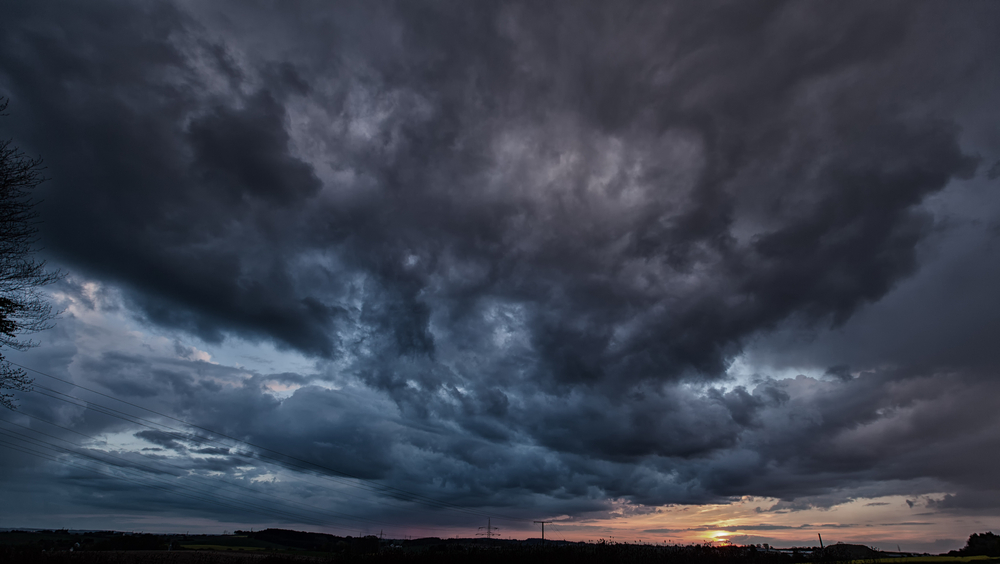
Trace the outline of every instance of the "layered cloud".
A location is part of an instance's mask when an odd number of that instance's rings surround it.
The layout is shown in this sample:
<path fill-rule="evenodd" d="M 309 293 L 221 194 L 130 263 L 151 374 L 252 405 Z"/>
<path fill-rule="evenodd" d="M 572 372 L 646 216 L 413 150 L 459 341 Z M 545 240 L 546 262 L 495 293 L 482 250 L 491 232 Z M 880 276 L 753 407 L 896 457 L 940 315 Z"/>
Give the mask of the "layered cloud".
<path fill-rule="evenodd" d="M 37 351 L 53 371 L 265 447 L 469 507 L 526 507 L 529 514 L 590 514 L 621 498 L 636 506 L 721 502 L 747 495 L 779 499 L 775 509 L 830 506 L 860 497 L 950 493 L 930 503 L 935 511 L 995 511 L 973 491 L 997 492 L 979 467 L 997 447 L 994 283 L 998 205 L 992 168 L 1000 142 L 985 124 L 997 118 L 988 93 L 997 85 L 992 5 L 956 10 L 930 3 L 824 6 L 788 3 L 728 4 L 386 4 L 353 7 L 299 4 L 278 11 L 244 4 L 91 2 L 41 10 L 26 3 L 9 8 L 0 33 L 0 84 L 12 107 L 2 125 L 49 164 L 42 233 L 48 253 L 76 276 L 59 291 L 76 308 L 58 347 Z M 87 334 L 84 313 L 121 316 L 166 339 L 158 350 L 129 349 Z M 297 368 L 210 364 L 204 350 L 254 345 L 315 364 Z M 145 430 L 136 437 L 185 457 L 205 448 Z M 242 465 L 218 450 L 218 465 Z M 93 287 L 115 294 L 102 303 Z M 929 325 L 948 321 L 947 335 Z"/>

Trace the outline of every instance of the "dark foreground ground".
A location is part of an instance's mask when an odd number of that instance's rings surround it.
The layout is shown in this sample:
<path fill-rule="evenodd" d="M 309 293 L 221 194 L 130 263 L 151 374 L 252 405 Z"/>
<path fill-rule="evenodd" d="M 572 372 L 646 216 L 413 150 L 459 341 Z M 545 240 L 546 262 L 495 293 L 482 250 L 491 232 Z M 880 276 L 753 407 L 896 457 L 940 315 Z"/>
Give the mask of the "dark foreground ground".
<path fill-rule="evenodd" d="M 627 545 L 580 545 L 574 546 L 530 547 L 463 547 L 431 548 L 421 551 L 387 550 L 366 554 L 305 554 L 223 551 L 184 550 L 178 551 L 139 551 L 9 552 L 0 555 L 0 561 L 13 564 L 24 562 L 51 564 L 125 564 L 138 563 L 161 564 L 305 564 L 325 562 L 348 563 L 485 563 L 615 563 L 732 564 L 792 564 L 792 558 L 785 555 L 748 554 L 744 551 L 719 549 L 675 550 L 649 546 Z"/>
<path fill-rule="evenodd" d="M 1000 555 L 967 553 L 927 558 L 899 558 L 900 554 L 880 553 L 860 545 L 834 545 L 823 550 L 804 548 L 800 550 L 776 551 L 750 546 L 661 546 L 611 543 L 584 543 L 461 539 L 380 540 L 376 537 L 346 537 L 273 529 L 255 532 L 239 532 L 233 535 L 169 535 L 129 534 L 112 532 L 22 531 L 0 532 L 0 564 L 40 563 L 45 564 L 209 564 L 414 563 L 526 563 L 531 564 L 592 563 L 743 564 L 849 563 L 854 564 L 931 564 L 1000 564 Z M 970 555 L 978 559 L 966 563 Z"/>

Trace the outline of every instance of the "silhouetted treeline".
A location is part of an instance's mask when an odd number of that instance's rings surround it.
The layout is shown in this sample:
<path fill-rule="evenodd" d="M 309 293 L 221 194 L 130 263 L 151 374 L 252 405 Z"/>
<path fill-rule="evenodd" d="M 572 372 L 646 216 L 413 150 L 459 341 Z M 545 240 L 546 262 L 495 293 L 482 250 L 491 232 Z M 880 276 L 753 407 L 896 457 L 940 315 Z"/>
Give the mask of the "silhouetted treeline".
<path fill-rule="evenodd" d="M 15 551 L 8 547 L 0 547 L 0 561 L 12 564 L 30 563 L 51 564 L 121 564 L 143 563 L 214 564 L 301 564 L 325 562 L 382 564 L 397 563 L 469 563 L 584 564 L 611 563 L 732 564 L 752 562 L 759 564 L 781 564 L 792 562 L 789 556 L 772 553 L 768 555 L 762 553 L 753 558 L 731 550 L 706 548 L 702 549 L 676 550 L 637 545 L 591 545 L 486 548 L 437 545 L 421 551 L 391 550 L 368 554 L 332 553 L 326 556 L 209 551 L 85 551 L 79 552 L 57 551 Z"/>
<path fill-rule="evenodd" d="M 383 564 L 398 563 L 541 563 L 619 563 L 722 564 L 792 564 L 806 559 L 785 554 L 760 550 L 754 547 L 664 546 L 610 543 L 531 542 L 469 539 L 418 539 L 410 541 L 381 541 L 374 536 L 356 538 L 272 529 L 253 533 L 240 532 L 240 537 L 192 537 L 145 535 L 125 535 L 110 533 L 83 533 L 76 535 L 59 532 L 38 535 L 44 542 L 13 544 L 5 543 L 0 532 L 0 562 L 14 564 L 25 562 L 52 564 L 130 564 L 134 562 L 194 564 L 232 563 L 237 564 L 285 564 L 318 562 Z M 207 545 L 229 538 L 248 539 L 301 550 L 302 554 L 250 552 L 237 548 L 213 551 L 177 550 L 182 544 L 178 538 Z M 174 547 L 174 550 L 136 550 L 126 547 L 126 541 L 120 541 L 120 549 L 108 551 L 111 541 L 135 536 L 129 547 L 160 538 L 159 547 Z M 75 541 L 67 547 L 67 540 L 93 538 L 90 542 Z M 29 533 L 18 533 L 23 540 Z"/>
<path fill-rule="evenodd" d="M 365 562 L 380 563 L 401 562 L 417 564 L 429 563 L 472 563 L 499 564 L 504 563 L 551 564 L 574 563 L 587 564 L 610 563 L 634 564 L 657 563 L 686 564 L 790 564 L 795 561 L 792 556 L 774 552 L 765 552 L 752 547 L 709 547 L 705 546 L 681 547 L 610 543 L 529 544 L 519 543 L 492 547 L 486 546 L 450 545 L 444 544 L 432 545 L 421 551 L 383 550 L 374 558 L 366 558 Z"/>
<path fill-rule="evenodd" d="M 986 532 L 981 534 L 972 534 L 968 540 L 966 546 L 961 550 L 949 552 L 949 555 L 966 556 L 996 556 L 1000 557 L 1000 536 L 990 532 Z"/>
<path fill-rule="evenodd" d="M 381 540 L 375 536 L 347 537 L 279 529 L 269 529 L 255 532 L 237 531 L 236 535 L 162 535 L 103 532 L 72 533 L 67 531 L 0 532 L 0 563 L 85 564 L 124 564 L 141 563 L 159 564 L 306 564 L 310 563 L 377 564 L 454 564 L 465 563 L 488 564 L 526 563 L 551 564 L 638 564 L 653 563 L 676 564 L 777 564 L 850 562 L 871 564 L 895 560 L 862 545 L 833 545 L 824 550 L 778 551 L 749 546 L 672 546 L 601 542 L 595 543 L 521 541 L 507 540 L 425 538 L 412 540 Z M 966 548 L 950 553 L 959 556 L 977 555 L 1000 556 L 1000 537 L 992 533 L 972 534 Z M 1000 564 L 999 560 L 981 560 L 977 564 Z"/>
<path fill-rule="evenodd" d="M 165 550 L 169 548 L 169 537 L 155 534 L 137 534 L 108 531 L 102 531 L 82 533 L 74 533 L 64 530 L 50 530 L 48 531 L 20 531 L 0 532 L 0 546 L 17 548 L 22 551 L 49 552 L 58 551 L 76 552 L 81 551 L 131 551 L 142 550 L 146 551 Z"/>
<path fill-rule="evenodd" d="M 379 539 L 375 536 L 355 537 L 341 537 L 333 535 L 281 529 L 267 529 L 255 532 L 239 531 L 236 533 L 247 537 L 276 545 L 310 551 L 321 552 L 363 554 L 369 554 L 378 552 L 380 547 Z"/>

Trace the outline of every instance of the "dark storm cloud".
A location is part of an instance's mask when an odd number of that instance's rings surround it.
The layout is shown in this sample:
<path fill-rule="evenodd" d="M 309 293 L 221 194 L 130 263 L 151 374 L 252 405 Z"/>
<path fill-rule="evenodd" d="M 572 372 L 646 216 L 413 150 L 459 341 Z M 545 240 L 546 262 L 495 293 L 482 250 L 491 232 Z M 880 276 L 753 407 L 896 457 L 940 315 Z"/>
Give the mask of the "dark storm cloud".
<path fill-rule="evenodd" d="M 267 203 L 281 205 L 312 196 L 320 187 L 320 183 L 307 164 L 287 154 L 289 137 L 283 125 L 284 109 L 264 91 L 249 101 L 247 107 L 237 110 L 222 107 L 192 123 L 188 131 L 190 143 L 195 155 L 194 168 L 204 176 L 205 183 L 223 193 L 227 192 L 237 201 L 242 198 L 262 200 Z"/>
<path fill-rule="evenodd" d="M 28 4 L 14 5 L 0 25 L 0 79 L 13 113 L 2 124 L 49 165 L 43 237 L 51 254 L 86 275 L 124 288 L 124 306 L 154 327 L 185 332 L 215 344 L 232 337 L 276 344 L 325 361 L 319 373 L 238 377 L 234 369 L 187 361 L 154 361 L 132 354 L 89 356 L 75 365 L 106 389 L 304 459 L 422 489 L 433 474 L 439 495 L 503 506 L 545 495 L 593 512 L 604 498 L 626 497 L 639 504 L 700 503 L 744 495 L 778 496 L 791 508 L 831 505 L 855 496 L 948 486 L 957 493 L 940 507 L 961 503 L 960 488 L 992 488 L 973 467 L 980 449 L 994 444 L 991 369 L 985 330 L 967 347 L 983 364 L 921 371 L 908 359 L 865 359 L 823 358 L 824 378 L 771 379 L 722 390 L 726 370 L 747 345 L 788 327 L 845 327 L 921 269 L 922 246 L 947 229 L 928 202 L 996 158 L 964 146 L 963 114 L 996 73 L 988 22 L 996 22 L 996 8 L 981 3 L 960 12 L 929 3 L 828 5 L 785 3 L 661 4 L 395 3 L 348 7 L 296 3 L 280 13 L 254 8 L 90 2 L 63 4 L 47 14 Z M 360 381 L 388 395 L 400 421 L 376 414 L 310 382 L 316 376 L 329 382 Z M 302 387 L 281 401 L 265 391 L 269 382 Z M 168 449 L 177 443 L 141 436 Z"/>
<path fill-rule="evenodd" d="M 244 68 L 234 68 L 234 50 L 176 11 L 120 6 L 114 18 L 132 23 L 112 39 L 92 26 L 107 8 L 71 6 L 73 26 L 27 26 L 10 34 L 7 79 L 12 96 L 31 88 L 48 96 L 50 118 L 23 108 L 37 130 L 63 129 L 51 165 L 74 172 L 74 182 L 53 181 L 48 239 L 54 250 L 137 288 L 135 298 L 153 322 L 186 328 L 210 339 L 229 333 L 271 337 L 310 353 L 337 356 L 343 330 L 335 321 L 345 313 L 342 279 L 354 273 L 367 281 L 360 322 L 393 354 L 433 352 L 432 316 L 451 324 L 479 302 L 502 298 L 528 306 L 527 330 L 541 377 L 564 383 L 670 378 L 690 369 L 717 375 L 744 338 L 795 313 L 842 320 L 915 269 L 914 246 L 928 230 L 931 220 L 913 207 L 956 175 L 970 174 L 976 161 L 960 151 L 952 123 L 907 112 L 890 87 L 870 83 L 905 43 L 907 20 L 895 10 L 873 8 L 838 16 L 846 33 L 833 37 L 808 32 L 829 15 L 791 6 L 731 7 L 685 15 L 642 4 L 631 14 L 598 6 L 574 9 L 567 19 L 514 4 L 466 13 L 412 5 L 390 15 L 404 30 L 395 49 L 356 45 L 370 85 L 334 53 L 277 70 L 243 51 Z M 340 82 L 314 98 L 327 119 L 352 120 L 344 132 L 335 124 L 305 141 L 326 144 L 326 157 L 370 185 L 353 197 L 336 194 L 360 189 L 330 181 L 324 198 L 314 168 L 291 153 L 290 117 L 265 80 L 299 86 L 332 78 Z M 464 33 L 438 33 L 455 19 L 483 34 L 475 43 Z M 393 27 L 366 20 L 369 33 L 385 36 Z M 609 28 L 608 19 L 633 28 L 627 36 Z M 309 264 L 312 253 L 343 264 Z M 338 28 L 331 28 L 330 49 L 338 47 Z M 72 43 L 92 45 L 85 54 L 72 51 Z M 51 73 L 56 55 L 67 71 Z M 622 163 L 608 163 L 607 152 L 617 152 Z M 693 40 L 713 37 L 710 50 Z M 561 160 L 574 168 L 555 172 Z"/>

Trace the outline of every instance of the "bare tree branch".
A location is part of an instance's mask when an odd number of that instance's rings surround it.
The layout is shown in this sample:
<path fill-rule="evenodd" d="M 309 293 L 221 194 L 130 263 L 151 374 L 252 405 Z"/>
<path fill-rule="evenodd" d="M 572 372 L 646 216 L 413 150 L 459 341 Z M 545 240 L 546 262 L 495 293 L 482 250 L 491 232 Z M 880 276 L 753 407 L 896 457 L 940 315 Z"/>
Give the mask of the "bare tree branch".
<path fill-rule="evenodd" d="M 25 350 L 39 344 L 25 336 L 51 328 L 56 315 L 40 288 L 58 281 L 63 275 L 58 271 L 48 270 L 45 262 L 36 260 L 33 255 L 37 252 L 38 213 L 35 208 L 39 201 L 32 198 L 32 190 L 44 181 L 42 160 L 28 156 L 13 145 L 11 140 L 2 140 L 0 144 L 0 405 L 10 408 L 14 407 L 14 390 L 29 391 L 33 380 L 22 369 L 12 366 L 3 356 L 2 349 Z M 9 100 L 0 100 L 0 116 L 4 115 Z"/>

